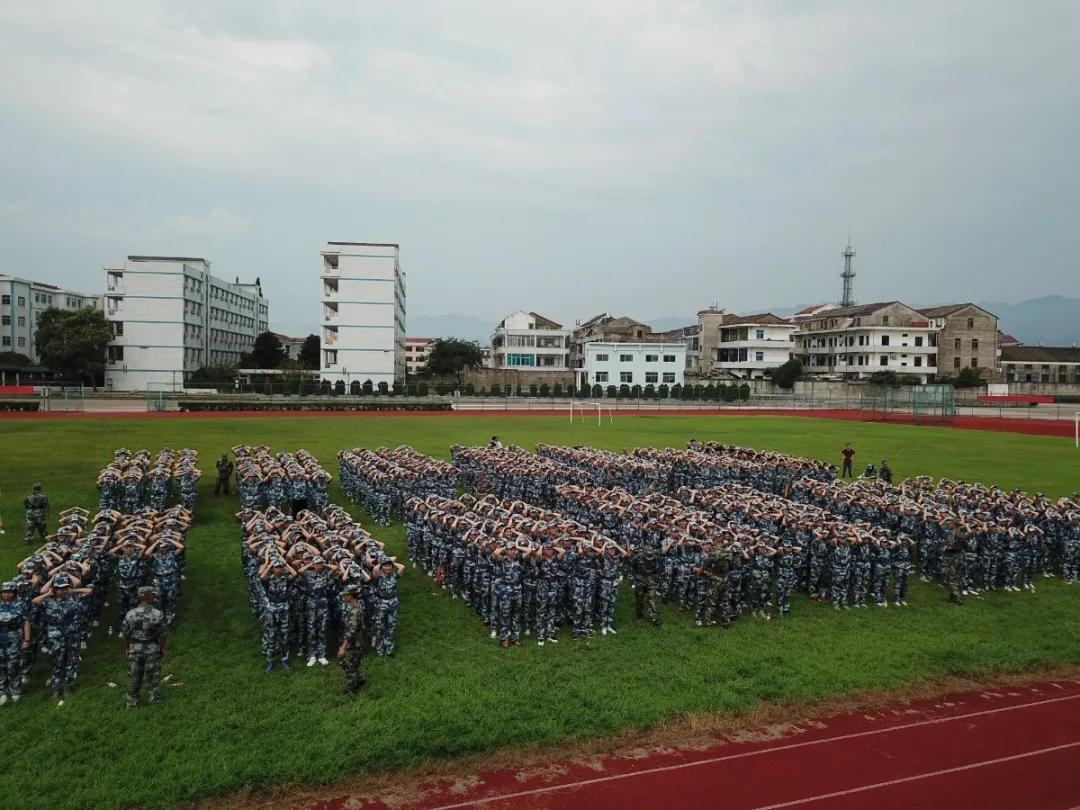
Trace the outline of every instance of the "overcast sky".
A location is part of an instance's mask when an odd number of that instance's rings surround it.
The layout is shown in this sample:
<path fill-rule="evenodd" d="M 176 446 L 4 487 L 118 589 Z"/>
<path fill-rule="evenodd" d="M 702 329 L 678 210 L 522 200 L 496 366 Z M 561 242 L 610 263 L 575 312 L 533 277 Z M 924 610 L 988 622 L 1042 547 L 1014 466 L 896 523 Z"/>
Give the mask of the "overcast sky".
<path fill-rule="evenodd" d="M 835 299 L 848 228 L 858 249 L 856 291 L 859 301 L 900 298 L 922 303 L 958 300 L 1013 301 L 1049 294 L 1080 295 L 1080 3 L 1062 2 L 666 2 L 302 2 L 0 1 L 0 271 L 99 292 L 103 265 L 135 252 L 206 256 L 223 278 L 261 276 L 275 329 L 300 335 L 317 328 L 319 249 L 324 240 L 399 242 L 412 314 L 458 313 L 498 320 L 511 309 L 532 309 L 566 322 L 604 310 L 640 317 L 690 314 L 713 301 L 737 312 Z"/>

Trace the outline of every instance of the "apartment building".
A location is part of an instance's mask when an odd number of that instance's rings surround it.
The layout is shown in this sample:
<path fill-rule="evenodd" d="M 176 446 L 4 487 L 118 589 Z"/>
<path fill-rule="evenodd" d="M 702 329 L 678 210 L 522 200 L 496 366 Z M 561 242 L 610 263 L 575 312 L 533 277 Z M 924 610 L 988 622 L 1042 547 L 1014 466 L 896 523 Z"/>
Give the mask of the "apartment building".
<path fill-rule="evenodd" d="M 797 325 L 770 312 L 744 316 L 725 314 L 718 325 L 719 336 L 712 349 L 712 355 L 706 369 L 719 375 L 741 379 L 761 379 L 767 377 L 771 371 L 792 359 L 794 352 L 793 336 Z"/>
<path fill-rule="evenodd" d="M 51 307 L 69 311 L 98 305 L 98 299 L 94 296 L 63 289 L 51 284 L 0 274 L 0 352 L 14 352 L 27 356 L 35 363 L 41 360 L 36 344 L 36 334 L 37 322 L 43 312 Z"/>
<path fill-rule="evenodd" d="M 436 339 L 425 337 L 406 337 L 406 374 L 412 376 L 424 371 L 430 351 Z"/>
<path fill-rule="evenodd" d="M 491 335 L 492 367 L 499 369 L 522 369 L 532 371 L 567 371 L 570 367 L 570 354 L 571 332 L 558 323 L 533 312 L 517 311 L 506 316 Z"/>
<path fill-rule="evenodd" d="M 131 255 L 123 263 L 104 268 L 106 279 L 104 310 L 113 334 L 107 349 L 105 387 L 115 390 L 182 390 L 187 375 L 203 366 L 237 366 L 242 354 L 252 350 L 256 336 L 269 328 L 269 301 L 263 295 L 258 277 L 253 283 L 229 282 L 211 274 L 209 260 L 199 257 Z"/>
<path fill-rule="evenodd" d="M 1001 376 L 1007 383 L 1033 383 L 1080 384 L 1080 347 L 1052 347 L 1012 345 L 1002 347 L 1000 361 Z"/>
<path fill-rule="evenodd" d="M 878 371 L 890 370 L 900 374 L 916 375 L 925 383 L 938 372 L 938 333 L 924 314 L 898 301 L 892 301 L 857 306 L 822 309 L 800 319 L 792 335 L 795 355 L 801 360 L 807 373 L 827 375 L 848 379 L 863 379 Z"/>
<path fill-rule="evenodd" d="M 984 379 L 989 379 L 997 368 L 998 330 L 998 319 L 995 315 L 972 303 L 959 303 L 918 310 L 929 322 L 931 328 L 937 332 L 939 375 L 955 376 L 964 368 L 975 368 Z"/>
<path fill-rule="evenodd" d="M 321 251 L 322 309 L 322 359 L 320 377 L 334 384 L 341 380 L 349 387 L 353 381 L 391 384 L 406 377 L 406 278 L 400 267 L 398 243 L 326 242 Z"/>
<path fill-rule="evenodd" d="M 298 362 L 301 351 L 306 342 L 306 338 L 289 336 L 279 333 L 274 333 L 279 340 L 286 359 Z"/>
<path fill-rule="evenodd" d="M 635 386 L 683 385 L 685 379 L 686 357 L 686 342 L 613 342 L 591 341 L 584 344 L 585 357 L 583 367 L 575 371 L 578 388 L 596 385 Z"/>

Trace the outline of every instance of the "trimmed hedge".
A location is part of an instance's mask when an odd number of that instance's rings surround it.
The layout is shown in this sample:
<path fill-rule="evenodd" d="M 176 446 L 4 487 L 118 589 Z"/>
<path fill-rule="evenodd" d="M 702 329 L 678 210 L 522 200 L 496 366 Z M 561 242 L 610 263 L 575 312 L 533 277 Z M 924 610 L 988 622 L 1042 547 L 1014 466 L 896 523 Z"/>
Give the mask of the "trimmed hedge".
<path fill-rule="evenodd" d="M 40 400 L 36 398 L 12 398 L 10 399 L 0 399 L 0 411 L 5 411 L 12 412 L 16 411 L 27 412 L 38 411 L 40 408 Z"/>
<path fill-rule="evenodd" d="M 402 403 L 371 401 L 270 401 L 181 399 L 178 403 L 180 412 L 246 411 L 358 411 L 452 411 L 450 403 L 435 402 L 429 403 Z"/>

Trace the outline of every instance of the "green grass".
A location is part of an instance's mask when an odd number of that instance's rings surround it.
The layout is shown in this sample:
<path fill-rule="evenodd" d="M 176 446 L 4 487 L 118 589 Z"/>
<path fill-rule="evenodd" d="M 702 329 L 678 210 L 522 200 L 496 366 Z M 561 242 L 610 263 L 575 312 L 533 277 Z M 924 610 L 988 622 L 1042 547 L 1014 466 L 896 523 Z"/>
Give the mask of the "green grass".
<path fill-rule="evenodd" d="M 650 726 L 681 713 L 747 710 L 758 701 L 815 700 L 871 689 L 896 688 L 951 673 L 1032 669 L 1046 664 L 1080 664 L 1080 590 L 1044 579 L 1035 594 L 1000 594 L 953 608 L 938 588 L 914 581 L 910 609 L 837 614 L 797 596 L 788 623 L 743 619 L 728 633 L 696 629 L 686 615 L 665 607 L 661 632 L 633 622 L 629 592 L 622 595 L 615 638 L 502 651 L 489 641 L 478 618 L 410 567 L 403 578 L 399 652 L 395 661 L 367 660 L 369 687 L 358 701 L 341 696 L 342 676 L 336 666 L 268 676 L 261 671 L 257 623 L 248 610 L 237 551 L 236 498 L 212 498 L 213 460 L 223 449 L 239 442 L 268 444 L 276 450 L 306 447 L 336 474 L 336 452 L 344 447 L 408 444 L 446 458 L 450 443 L 482 443 L 493 433 L 531 449 L 537 442 L 590 444 L 597 447 L 685 446 L 686 439 L 719 440 L 835 460 L 844 441 L 853 440 L 862 464 L 887 456 L 898 475 L 941 475 L 1063 495 L 1076 487 L 1080 454 L 1064 439 L 930 428 L 775 417 L 618 416 L 614 428 L 568 423 L 564 417 L 467 417 L 382 417 L 0 422 L 0 502 L 9 532 L 0 545 L 0 572 L 7 577 L 23 554 L 21 497 L 40 479 L 55 509 L 97 503 L 93 479 L 115 447 L 194 447 L 202 453 L 204 476 L 189 548 L 188 578 L 166 667 L 184 687 L 168 689 L 162 706 L 124 711 L 126 669 L 119 642 L 97 631 L 86 654 L 77 691 L 65 707 L 56 709 L 43 686 L 47 660 L 39 663 L 21 705 L 0 710 L 0 795 L 21 808 L 160 807 L 281 783 L 322 784 L 353 774 L 408 768 L 428 760 L 477 753 L 501 746 L 548 745 Z M 374 533 L 404 557 L 404 529 L 397 525 Z"/>

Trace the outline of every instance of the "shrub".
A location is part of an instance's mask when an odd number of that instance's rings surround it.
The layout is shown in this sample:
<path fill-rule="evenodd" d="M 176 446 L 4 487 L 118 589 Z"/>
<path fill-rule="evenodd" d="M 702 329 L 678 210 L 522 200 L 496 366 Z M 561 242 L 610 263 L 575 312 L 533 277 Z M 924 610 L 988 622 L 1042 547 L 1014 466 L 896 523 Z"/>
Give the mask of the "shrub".
<path fill-rule="evenodd" d="M 349 386 L 351 395 L 356 396 L 361 395 L 362 387 L 360 381 L 354 379 Z"/>
<path fill-rule="evenodd" d="M 317 401 L 293 402 L 261 400 L 236 400 L 180 399 L 178 405 L 180 410 L 186 412 L 215 411 L 412 411 L 432 410 L 449 411 L 453 407 L 448 403 L 409 403 L 381 402 L 376 399 L 370 400 L 337 402 Z M 0 400 L 0 410 L 4 406 Z"/>
<path fill-rule="evenodd" d="M 340 379 L 335 382 L 334 387 L 334 395 L 341 395 L 345 393 L 345 381 Z"/>
<path fill-rule="evenodd" d="M 670 394 L 670 390 L 668 384 L 661 384 L 657 391 L 658 397 L 660 399 L 668 399 Z"/>
<path fill-rule="evenodd" d="M 380 395 L 387 395 L 389 392 L 389 384 L 385 381 L 381 381 L 378 385 L 378 391 Z"/>
<path fill-rule="evenodd" d="M 540 397 L 546 397 L 550 396 L 550 388 L 547 383 L 544 383 L 539 386 L 538 392 Z"/>

